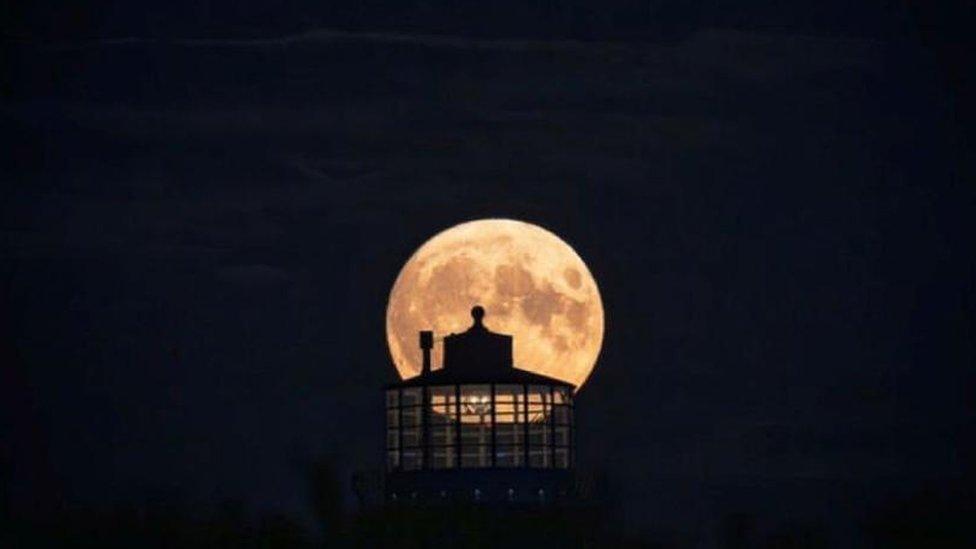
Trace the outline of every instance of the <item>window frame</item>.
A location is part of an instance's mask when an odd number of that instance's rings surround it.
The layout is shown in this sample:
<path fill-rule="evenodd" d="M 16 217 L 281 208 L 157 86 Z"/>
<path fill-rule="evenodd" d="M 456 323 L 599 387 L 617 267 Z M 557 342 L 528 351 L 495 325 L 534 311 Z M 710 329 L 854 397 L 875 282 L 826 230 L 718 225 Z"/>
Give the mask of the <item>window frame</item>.
<path fill-rule="evenodd" d="M 387 471 L 398 471 L 488 468 L 573 469 L 575 465 L 575 405 L 571 388 L 563 386 L 521 383 L 455 383 L 457 384 L 401 387 L 385 390 L 386 434 L 385 443 Z M 475 408 L 463 409 L 464 396 L 487 396 L 474 404 Z"/>

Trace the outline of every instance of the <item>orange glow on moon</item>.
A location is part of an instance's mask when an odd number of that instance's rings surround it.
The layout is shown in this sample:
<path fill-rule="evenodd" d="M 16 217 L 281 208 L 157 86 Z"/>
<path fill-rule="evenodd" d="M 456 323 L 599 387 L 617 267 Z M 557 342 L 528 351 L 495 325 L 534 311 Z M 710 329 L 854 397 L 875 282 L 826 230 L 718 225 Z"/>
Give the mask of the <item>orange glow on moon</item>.
<path fill-rule="evenodd" d="M 604 330 L 604 312 L 598 287 L 584 262 L 570 246 L 551 232 L 532 224 L 508 219 L 485 219 L 459 224 L 435 235 L 418 249 L 402 268 L 391 291 L 386 316 L 386 334 L 391 356 L 401 377 L 408 378 L 420 374 L 421 354 L 418 344 L 418 331 L 434 330 L 433 369 L 439 368 L 442 362 L 442 337 L 464 331 L 472 324 L 470 309 L 478 303 L 486 309 L 485 324 L 492 331 L 514 336 L 514 362 L 516 367 L 572 383 L 578 390 L 590 375 L 601 348 Z"/>

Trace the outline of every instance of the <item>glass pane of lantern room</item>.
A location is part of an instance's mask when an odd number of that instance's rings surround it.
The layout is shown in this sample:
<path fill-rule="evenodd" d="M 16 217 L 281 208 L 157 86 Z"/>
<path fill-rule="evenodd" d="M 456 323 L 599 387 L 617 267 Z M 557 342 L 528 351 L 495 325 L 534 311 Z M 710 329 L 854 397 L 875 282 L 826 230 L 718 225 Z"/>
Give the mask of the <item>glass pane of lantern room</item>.
<path fill-rule="evenodd" d="M 405 447 L 416 447 L 421 445 L 421 430 L 417 428 L 410 428 L 408 429 L 403 429 L 401 433 L 402 442 Z"/>
<path fill-rule="evenodd" d="M 523 465 L 523 450 L 520 446 L 508 445 L 496 445 L 496 458 L 495 463 L 497 467 L 518 467 Z"/>
<path fill-rule="evenodd" d="M 404 450 L 402 454 L 402 468 L 406 470 L 418 470 L 422 468 L 422 452 L 418 449 L 416 450 Z"/>
<path fill-rule="evenodd" d="M 570 442 L 570 427 L 566 425 L 555 426 L 554 441 L 557 446 L 569 446 Z"/>
<path fill-rule="evenodd" d="M 554 419 L 556 424 L 563 425 L 567 425 L 571 424 L 571 410 L 569 406 L 563 405 L 558 405 L 554 407 Z"/>
<path fill-rule="evenodd" d="M 552 403 L 550 387 L 533 385 L 529 387 L 528 402 L 527 401 L 528 411 L 528 423 L 534 423 L 543 422 L 548 420 Z"/>
<path fill-rule="evenodd" d="M 461 462 L 461 467 L 485 467 L 490 466 L 490 446 L 492 438 L 492 413 L 491 390 L 490 385 L 461 385 L 460 390 L 461 396 L 460 400 L 461 414 L 460 418 Z"/>
<path fill-rule="evenodd" d="M 472 446 L 486 445 L 491 443 L 491 427 L 490 423 L 462 422 L 460 428 L 461 443 L 463 447 Z"/>
<path fill-rule="evenodd" d="M 399 427 L 399 410 L 395 408 L 387 409 L 386 416 L 387 414 L 387 427 L 391 429 L 395 429 Z"/>
<path fill-rule="evenodd" d="M 440 424 L 453 423 L 457 421 L 457 411 L 455 386 L 435 386 L 429 388 L 430 402 L 430 419 L 432 425 Z"/>
<path fill-rule="evenodd" d="M 421 404 L 422 394 L 422 389 L 418 387 L 413 387 L 409 388 L 403 388 L 401 396 L 402 406 L 416 406 Z"/>
<path fill-rule="evenodd" d="M 401 410 L 402 418 L 401 416 L 402 426 L 404 428 L 420 426 L 422 418 L 421 407 L 406 407 Z"/>
<path fill-rule="evenodd" d="M 524 423 L 525 405 L 524 388 L 520 385 L 497 385 L 495 388 L 495 401 L 496 421 L 499 423 L 509 422 L 518 423 Z"/>
<path fill-rule="evenodd" d="M 554 467 L 564 469 L 569 468 L 569 448 L 556 448 L 555 451 Z"/>
<path fill-rule="evenodd" d="M 461 466 L 475 468 L 488 467 L 491 465 L 490 460 L 490 446 L 485 445 L 462 446 L 461 457 Z"/>
<path fill-rule="evenodd" d="M 551 466 L 551 447 L 547 446 L 541 447 L 530 447 L 529 454 L 529 466 L 535 468 L 547 468 Z"/>
<path fill-rule="evenodd" d="M 524 461 L 525 417 L 525 396 L 524 385 L 495 385 L 495 442 L 496 446 L 495 465 L 499 467 L 515 467 L 522 466 Z"/>
<path fill-rule="evenodd" d="M 542 422 L 537 423 L 530 423 L 528 426 L 529 443 L 531 447 L 540 447 L 546 445 L 550 445 L 550 435 L 549 424 Z"/>
<path fill-rule="evenodd" d="M 455 451 L 454 447 L 449 446 L 445 447 L 434 448 L 431 452 L 432 459 L 431 466 L 436 469 L 447 469 L 454 468 L 456 461 Z"/>
<path fill-rule="evenodd" d="M 430 442 L 429 440 L 431 446 L 456 446 L 456 429 L 454 424 L 446 424 L 444 425 L 432 425 L 429 430 Z"/>

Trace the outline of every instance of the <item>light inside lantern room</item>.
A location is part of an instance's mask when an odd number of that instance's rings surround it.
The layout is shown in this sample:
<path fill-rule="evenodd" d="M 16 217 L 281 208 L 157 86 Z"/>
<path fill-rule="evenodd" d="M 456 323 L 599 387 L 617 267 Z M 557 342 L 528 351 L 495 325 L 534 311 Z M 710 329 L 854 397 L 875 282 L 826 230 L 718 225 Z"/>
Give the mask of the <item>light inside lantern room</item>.
<path fill-rule="evenodd" d="M 492 467 L 520 467 L 568 469 L 571 465 L 573 403 L 570 388 L 564 386 L 497 384 L 460 384 L 427 387 L 429 394 L 427 410 L 423 404 L 423 387 L 406 387 L 387 390 L 387 467 L 392 470 L 405 470 Z M 424 467 L 423 460 L 425 454 L 430 462 Z"/>

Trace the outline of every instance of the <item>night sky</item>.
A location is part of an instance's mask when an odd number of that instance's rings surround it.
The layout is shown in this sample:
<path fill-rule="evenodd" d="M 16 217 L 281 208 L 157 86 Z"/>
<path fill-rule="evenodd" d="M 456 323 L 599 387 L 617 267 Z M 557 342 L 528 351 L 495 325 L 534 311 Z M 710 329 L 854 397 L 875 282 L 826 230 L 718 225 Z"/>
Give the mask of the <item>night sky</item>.
<path fill-rule="evenodd" d="M 6 130 L 0 196 L 0 341 L 4 491 L 10 508 L 28 513 L 60 506 L 98 506 L 167 494 L 202 503 L 241 498 L 251 508 L 307 516 L 303 462 L 333 455 L 343 474 L 382 467 L 381 385 L 396 378 L 383 335 L 386 298 L 401 265 L 424 240 L 454 223 L 482 217 L 512 217 L 545 226 L 575 247 L 599 283 L 608 318 L 603 353 L 578 402 L 580 467 L 603 479 L 624 521 L 635 529 L 690 528 L 739 511 L 773 522 L 799 516 L 826 523 L 845 540 L 868 509 L 919 489 L 972 486 L 976 451 L 974 420 L 974 208 L 971 79 L 963 67 L 964 1 L 919 7 L 912 2 L 816 2 L 804 8 L 762 0 L 642 3 L 619 0 L 602 5 L 501 2 L 469 8 L 405 2 L 393 11 L 376 4 L 174 2 L 150 9 L 111 2 L 9 8 L 4 24 L 0 113 Z"/>

